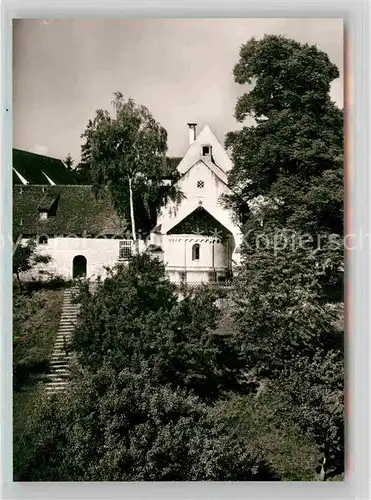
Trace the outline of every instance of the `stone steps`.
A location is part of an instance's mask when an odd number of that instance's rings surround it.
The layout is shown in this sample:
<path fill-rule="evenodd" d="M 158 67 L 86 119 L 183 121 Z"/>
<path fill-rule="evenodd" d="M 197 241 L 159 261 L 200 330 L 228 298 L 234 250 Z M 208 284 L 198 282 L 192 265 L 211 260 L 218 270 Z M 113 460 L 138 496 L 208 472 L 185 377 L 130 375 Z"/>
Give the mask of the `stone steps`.
<path fill-rule="evenodd" d="M 69 365 L 72 357 L 70 353 L 66 353 L 64 349 L 68 346 L 71 340 L 73 331 L 78 320 L 79 308 L 79 304 L 72 304 L 72 295 L 73 291 L 70 289 L 65 289 L 62 305 L 62 310 L 59 327 L 50 361 L 50 372 L 45 375 L 45 391 L 49 395 L 61 392 L 66 389 L 69 381 L 69 373 L 70 375 Z"/>

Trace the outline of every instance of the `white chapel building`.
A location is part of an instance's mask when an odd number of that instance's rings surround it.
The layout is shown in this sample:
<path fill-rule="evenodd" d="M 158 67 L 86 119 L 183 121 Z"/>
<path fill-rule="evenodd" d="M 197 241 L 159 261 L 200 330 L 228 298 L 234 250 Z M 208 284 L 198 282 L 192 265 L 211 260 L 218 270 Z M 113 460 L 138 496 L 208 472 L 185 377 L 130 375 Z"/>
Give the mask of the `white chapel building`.
<path fill-rule="evenodd" d="M 183 200 L 177 205 L 172 202 L 162 208 L 156 224 L 147 238 L 139 242 L 139 250 L 148 252 L 163 262 L 170 280 L 177 283 L 193 283 L 212 282 L 230 278 L 236 271 L 240 263 L 240 250 L 242 242 L 242 231 L 233 221 L 232 214 L 223 205 L 221 196 L 229 192 L 227 175 L 232 167 L 232 161 L 207 124 L 197 135 L 197 124 L 189 123 L 189 148 L 177 167 L 180 175 L 177 185 L 183 194 Z M 38 252 L 51 256 L 51 262 L 34 270 L 42 275 L 45 271 L 68 279 L 84 276 L 92 280 L 106 276 L 106 268 L 128 259 L 133 249 L 133 242 L 125 238 L 122 223 L 115 213 L 107 195 L 97 200 L 92 193 L 91 186 L 71 185 L 31 185 L 23 183 L 13 186 L 13 238 L 24 243 L 31 237 L 36 239 Z"/>
<path fill-rule="evenodd" d="M 178 166 L 181 177 L 177 184 L 184 195 L 184 200 L 177 207 L 172 203 L 164 207 L 150 236 L 150 243 L 165 265 L 170 278 L 173 282 L 207 282 L 229 277 L 240 263 L 240 248 L 242 240 L 241 231 L 233 222 L 230 212 L 222 206 L 221 195 L 228 193 L 227 174 L 232 167 L 231 161 L 225 150 L 207 125 L 202 130 L 197 137 L 196 132 L 196 124 L 189 123 L 189 148 Z"/>

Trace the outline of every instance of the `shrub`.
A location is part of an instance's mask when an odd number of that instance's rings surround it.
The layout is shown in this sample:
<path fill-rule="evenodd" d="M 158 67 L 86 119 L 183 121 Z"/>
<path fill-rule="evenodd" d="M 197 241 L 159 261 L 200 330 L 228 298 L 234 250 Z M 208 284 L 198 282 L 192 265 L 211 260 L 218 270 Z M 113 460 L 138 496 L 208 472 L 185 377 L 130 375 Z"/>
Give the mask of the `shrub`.
<path fill-rule="evenodd" d="M 182 390 L 174 392 L 170 387 L 153 385 L 150 381 L 150 374 L 143 369 L 140 374 L 134 374 L 126 369 L 119 373 L 104 365 L 96 374 L 86 372 L 77 377 L 69 393 L 57 396 L 51 401 L 41 400 L 24 434 L 22 445 L 23 452 L 16 461 L 16 479 L 31 481 L 82 481 L 195 480 L 268 480 L 275 477 L 259 456 L 251 452 L 247 446 L 242 446 L 219 426 L 214 425 L 208 416 L 207 407 L 197 398 Z"/>

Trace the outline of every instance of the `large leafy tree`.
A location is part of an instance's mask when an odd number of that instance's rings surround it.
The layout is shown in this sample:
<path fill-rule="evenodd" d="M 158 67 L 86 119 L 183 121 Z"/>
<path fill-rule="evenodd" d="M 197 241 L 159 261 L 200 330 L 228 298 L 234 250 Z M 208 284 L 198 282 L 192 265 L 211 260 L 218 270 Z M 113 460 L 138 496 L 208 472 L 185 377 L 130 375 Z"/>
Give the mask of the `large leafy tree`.
<path fill-rule="evenodd" d="M 158 212 L 169 198 L 176 200 L 180 195 L 174 185 L 165 185 L 163 181 L 165 175 L 169 175 L 168 166 L 166 162 L 167 136 L 166 130 L 156 121 L 145 106 L 136 104 L 132 99 L 125 100 L 120 92 L 115 92 L 113 102 L 113 113 L 103 110 L 98 110 L 94 119 L 90 120 L 87 128 L 83 135 L 86 140 L 82 152 L 82 163 L 89 166 L 92 184 L 98 193 L 103 186 L 108 186 L 115 207 L 120 216 L 126 217 L 130 222 L 133 239 L 137 239 L 138 233 L 148 233 L 155 223 Z"/>
<path fill-rule="evenodd" d="M 321 237 L 321 247 L 331 249 L 328 239 L 330 234 L 343 235 L 343 113 L 331 100 L 329 93 L 331 82 L 339 76 L 338 68 L 329 60 L 327 55 L 315 46 L 304 45 L 282 36 L 269 35 L 260 40 L 252 39 L 241 47 L 239 60 L 234 69 L 235 81 L 241 84 L 250 84 L 250 89 L 238 99 L 234 116 L 242 123 L 248 116 L 254 120 L 255 124 L 227 134 L 226 145 L 230 148 L 234 166 L 229 177 L 229 183 L 234 193 L 226 198 L 240 222 L 244 223 L 246 232 L 252 234 L 258 230 L 288 228 L 311 235 L 313 249 Z M 332 253 L 333 264 L 329 278 L 340 289 L 342 285 L 340 266 L 343 256 L 342 246 L 338 244 L 336 254 Z"/>
<path fill-rule="evenodd" d="M 76 165 L 75 172 L 75 177 L 79 184 L 92 185 L 92 177 L 91 173 L 92 165 L 92 147 L 93 135 L 99 124 L 101 122 L 109 119 L 109 115 L 107 111 L 100 109 L 97 110 L 93 119 L 89 119 L 88 123 L 85 130 L 80 136 L 85 142 L 81 146 L 81 161 Z"/>
<path fill-rule="evenodd" d="M 239 61 L 234 69 L 235 80 L 241 84 L 249 84 L 250 88 L 237 102 L 235 116 L 242 124 L 248 116 L 256 122 L 228 134 L 226 143 L 230 150 L 235 165 L 228 178 L 233 192 L 226 200 L 245 230 L 243 262 L 234 293 L 235 317 L 239 332 L 235 339 L 244 356 L 247 368 L 258 380 L 261 386 L 273 384 L 281 396 L 281 418 L 290 419 L 318 443 L 324 472 L 332 465 L 341 469 L 343 456 L 343 330 L 339 325 L 338 303 L 343 300 L 343 114 L 329 98 L 330 83 L 339 76 L 338 70 L 328 57 L 315 46 L 304 45 L 281 36 L 267 36 L 260 40 L 252 39 L 241 47 Z"/>
<path fill-rule="evenodd" d="M 96 124 L 99 119 L 102 110 L 98 110 L 93 120 L 89 119 L 87 126 L 84 132 L 80 136 L 85 142 L 81 146 L 81 160 L 76 166 L 74 172 L 74 176 L 78 184 L 92 185 L 91 172 L 91 140 Z"/>

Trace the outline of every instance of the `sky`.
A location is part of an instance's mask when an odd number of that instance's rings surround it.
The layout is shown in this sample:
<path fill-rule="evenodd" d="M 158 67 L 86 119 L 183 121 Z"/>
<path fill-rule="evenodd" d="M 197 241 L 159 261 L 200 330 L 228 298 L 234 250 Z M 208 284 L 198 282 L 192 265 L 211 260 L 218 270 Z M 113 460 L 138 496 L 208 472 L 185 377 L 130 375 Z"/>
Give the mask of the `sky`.
<path fill-rule="evenodd" d="M 125 98 L 133 98 L 137 103 L 147 106 L 154 117 L 168 131 L 168 156 L 183 156 L 188 146 L 188 122 L 196 122 L 199 130 L 207 123 L 223 145 L 225 133 L 240 127 L 233 116 L 237 97 L 248 90 L 248 86 L 234 83 L 232 71 L 238 61 L 239 47 L 253 37 L 260 39 L 266 34 L 282 34 L 303 43 L 314 44 L 329 55 L 331 61 L 338 66 L 341 77 L 332 83 L 331 97 L 341 108 L 343 104 L 343 24 L 341 19 L 130 19 L 109 20 L 85 19 L 47 20 L 21 19 L 13 21 L 13 147 L 62 159 L 70 153 L 77 162 L 80 158 L 81 136 L 88 122 L 99 108 L 110 110 L 113 92 L 121 91 Z"/>

